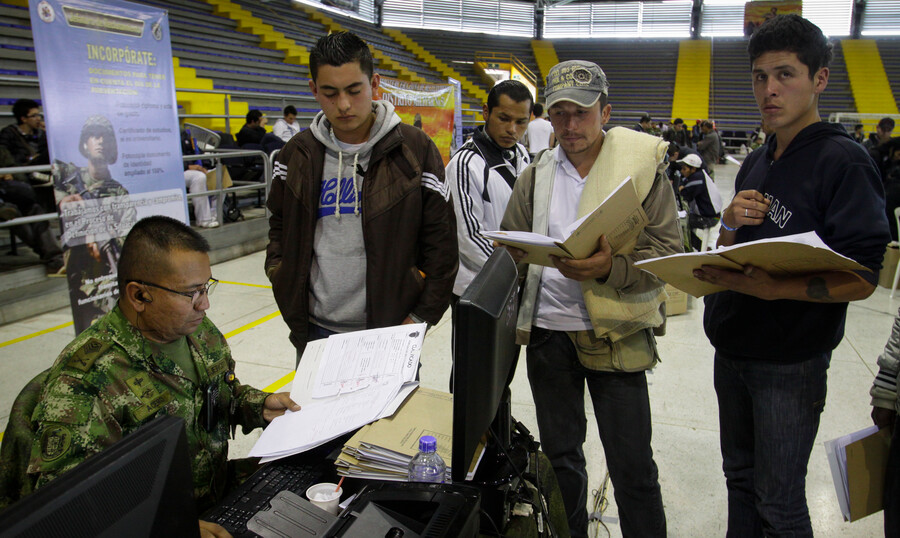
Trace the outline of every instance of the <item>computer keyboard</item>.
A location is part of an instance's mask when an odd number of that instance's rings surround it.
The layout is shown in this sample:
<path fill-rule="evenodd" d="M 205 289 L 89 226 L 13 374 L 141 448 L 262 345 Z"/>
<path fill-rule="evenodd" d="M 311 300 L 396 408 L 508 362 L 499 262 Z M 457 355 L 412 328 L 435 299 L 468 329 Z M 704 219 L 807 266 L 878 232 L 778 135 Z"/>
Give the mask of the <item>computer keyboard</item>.
<path fill-rule="evenodd" d="M 247 530 L 246 523 L 256 512 L 268 508 L 270 500 L 281 491 L 288 490 L 302 497 L 310 486 L 321 481 L 329 466 L 323 462 L 313 464 L 303 463 L 272 462 L 255 473 L 243 484 L 228 495 L 223 502 L 206 514 L 203 519 L 217 523 L 222 526 L 235 537 L 256 535 Z"/>

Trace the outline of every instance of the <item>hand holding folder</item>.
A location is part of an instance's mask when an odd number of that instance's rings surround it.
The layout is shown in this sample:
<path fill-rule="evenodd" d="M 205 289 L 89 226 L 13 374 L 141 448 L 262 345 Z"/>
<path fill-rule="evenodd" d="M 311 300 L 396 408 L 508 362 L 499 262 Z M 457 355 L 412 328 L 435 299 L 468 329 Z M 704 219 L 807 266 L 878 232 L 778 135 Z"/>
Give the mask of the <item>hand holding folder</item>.
<path fill-rule="evenodd" d="M 846 521 L 855 521 L 882 510 L 884 481 L 892 433 L 887 428 L 879 429 L 874 425 L 862 430 L 825 442 L 826 453 L 832 473 L 841 513 Z"/>
<path fill-rule="evenodd" d="M 567 230 L 567 236 L 564 240 L 526 231 L 491 231 L 482 233 L 483 237 L 526 251 L 526 256 L 520 262 L 555 267 L 548 256 L 552 255 L 563 258 L 581 259 L 588 258 L 597 251 L 600 235 L 605 235 L 610 244 L 613 254 L 626 253 L 643 228 L 647 225 L 648 219 L 639 200 L 630 175 L 624 179 L 609 196 L 592 211 L 575 222 Z"/>

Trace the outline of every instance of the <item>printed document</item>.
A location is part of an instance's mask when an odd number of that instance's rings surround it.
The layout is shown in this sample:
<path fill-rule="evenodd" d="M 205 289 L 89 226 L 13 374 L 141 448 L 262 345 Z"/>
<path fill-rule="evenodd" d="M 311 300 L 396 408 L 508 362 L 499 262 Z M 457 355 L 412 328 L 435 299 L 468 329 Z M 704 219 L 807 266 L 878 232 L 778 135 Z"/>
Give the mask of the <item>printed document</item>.
<path fill-rule="evenodd" d="M 301 411 L 293 413 L 288 412 L 269 423 L 249 455 L 264 458 L 263 462 L 308 450 L 380 418 L 391 415 L 419 384 L 415 379 L 426 327 L 424 323 L 369 330 L 334 335 L 325 340 L 310 342 L 305 350 L 297 369 L 291 391 L 291 398 L 301 406 Z"/>

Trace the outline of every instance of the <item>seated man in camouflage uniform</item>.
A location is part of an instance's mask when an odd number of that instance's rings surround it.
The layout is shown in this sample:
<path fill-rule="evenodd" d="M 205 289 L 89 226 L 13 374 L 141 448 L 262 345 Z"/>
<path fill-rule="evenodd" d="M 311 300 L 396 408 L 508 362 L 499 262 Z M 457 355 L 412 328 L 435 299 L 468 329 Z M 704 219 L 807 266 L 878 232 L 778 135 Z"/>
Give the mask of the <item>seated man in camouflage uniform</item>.
<path fill-rule="evenodd" d="M 184 418 L 191 455 L 195 496 L 199 513 L 219 501 L 234 482 L 233 463 L 227 460 L 228 438 L 239 424 L 245 433 L 283 414 L 285 409 L 300 410 L 287 393 L 269 394 L 239 383 L 234 374 L 235 363 L 223 335 L 204 314 L 209 307 L 208 296 L 217 281 L 211 277 L 207 242 L 187 225 L 168 217 L 154 216 L 139 221 L 126 237 L 118 269 L 119 305 L 68 344 L 51 368 L 32 419 L 35 435 L 27 473 L 38 488 L 162 414 Z"/>

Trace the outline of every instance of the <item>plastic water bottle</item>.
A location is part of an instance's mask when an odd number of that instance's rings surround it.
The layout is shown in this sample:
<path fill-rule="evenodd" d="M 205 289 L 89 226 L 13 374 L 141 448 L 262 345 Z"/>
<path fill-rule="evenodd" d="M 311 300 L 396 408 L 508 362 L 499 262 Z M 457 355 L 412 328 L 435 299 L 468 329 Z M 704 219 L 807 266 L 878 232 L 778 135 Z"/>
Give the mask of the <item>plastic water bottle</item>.
<path fill-rule="evenodd" d="M 410 462 L 408 469 L 408 482 L 444 483 L 445 479 L 446 464 L 436 451 L 437 447 L 437 442 L 434 436 L 422 436 L 419 441 L 419 451 L 416 455 Z"/>

